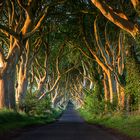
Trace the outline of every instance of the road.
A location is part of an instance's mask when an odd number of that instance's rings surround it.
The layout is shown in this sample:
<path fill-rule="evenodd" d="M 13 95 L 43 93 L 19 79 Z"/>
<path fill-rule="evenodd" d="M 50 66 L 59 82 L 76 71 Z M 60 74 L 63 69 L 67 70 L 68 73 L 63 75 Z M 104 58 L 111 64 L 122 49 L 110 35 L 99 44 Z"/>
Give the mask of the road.
<path fill-rule="evenodd" d="M 56 122 L 48 125 L 30 129 L 22 132 L 18 136 L 14 137 L 14 140 L 120 140 L 115 136 L 104 130 L 102 130 L 98 127 L 93 125 L 88 124 L 85 122 L 84 121 L 71 106 L 69 106 L 60 119 Z M 121 140 L 123 140 L 122 138 Z"/>

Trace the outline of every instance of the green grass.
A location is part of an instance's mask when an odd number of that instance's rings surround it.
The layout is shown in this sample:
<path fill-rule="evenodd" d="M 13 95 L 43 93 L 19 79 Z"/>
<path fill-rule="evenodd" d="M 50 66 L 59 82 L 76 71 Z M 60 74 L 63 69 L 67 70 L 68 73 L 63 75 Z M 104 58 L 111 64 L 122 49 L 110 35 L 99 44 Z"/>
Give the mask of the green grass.
<path fill-rule="evenodd" d="M 95 124 L 99 124 L 105 126 L 109 128 L 113 128 L 124 134 L 126 134 L 126 135 L 131 137 L 140 138 L 140 115 L 131 115 L 129 116 L 123 115 L 120 113 L 115 113 L 111 115 L 110 113 L 110 115 L 98 116 L 94 116 L 91 114 L 83 110 L 80 110 L 81 117 L 82 116 L 83 116 L 87 122 Z"/>
<path fill-rule="evenodd" d="M 39 116 L 37 117 L 33 116 L 29 116 L 24 113 L 19 113 L 9 110 L 8 110 L 5 109 L 0 111 L 0 134 L 7 132 L 14 129 L 20 128 L 31 125 L 44 124 L 49 123 L 55 121 L 56 118 L 59 117 L 59 116 L 61 112 L 59 111 L 55 111 L 55 109 L 52 113 L 45 116 L 39 117 Z"/>

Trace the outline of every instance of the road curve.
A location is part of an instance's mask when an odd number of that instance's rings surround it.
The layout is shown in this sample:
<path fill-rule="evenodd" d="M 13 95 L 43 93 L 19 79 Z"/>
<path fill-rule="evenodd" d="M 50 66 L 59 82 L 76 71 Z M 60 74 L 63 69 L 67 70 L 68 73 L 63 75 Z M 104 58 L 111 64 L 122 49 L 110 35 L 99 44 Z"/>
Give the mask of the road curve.
<path fill-rule="evenodd" d="M 60 119 L 55 123 L 49 124 L 45 126 L 34 128 L 28 130 L 28 129 L 12 139 L 15 140 L 119 140 L 119 139 L 104 130 L 102 130 L 99 128 L 93 125 L 90 125 L 85 122 L 84 121 L 76 112 L 71 106 L 69 106 Z"/>

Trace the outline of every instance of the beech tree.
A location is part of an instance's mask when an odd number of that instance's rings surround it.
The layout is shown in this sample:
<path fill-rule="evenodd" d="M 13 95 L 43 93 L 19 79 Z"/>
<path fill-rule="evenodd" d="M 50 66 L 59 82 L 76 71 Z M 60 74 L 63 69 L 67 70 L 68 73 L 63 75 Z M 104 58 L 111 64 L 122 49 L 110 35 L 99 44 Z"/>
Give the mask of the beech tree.
<path fill-rule="evenodd" d="M 35 0 L 24 2 L 19 0 L 15 1 L 11 1 L 7 0 L 7 1 L 2 3 L 4 4 L 2 11 L 1 10 L 2 15 L 0 27 L 1 33 L 4 34 L 9 41 L 9 50 L 6 56 L 5 57 L 4 53 L 1 48 L 1 78 L 0 82 L 1 86 L 0 95 L 1 95 L 0 102 L 0 108 L 6 107 L 11 108 L 15 108 L 15 87 L 14 89 L 15 80 L 16 66 L 18 62 L 20 57 L 24 51 L 27 47 L 29 40 L 30 37 L 33 36 L 41 25 L 42 22 L 46 16 L 48 11 L 48 8 L 53 6 L 59 3 L 60 2 L 52 3 L 46 3 L 46 1 L 45 0 L 40 2 Z"/>
<path fill-rule="evenodd" d="M 78 106 L 84 106 L 84 97 L 86 97 L 86 93 L 95 94 L 92 97 L 96 98 L 97 103 L 104 101 L 104 109 L 107 110 L 107 103 L 114 104 L 117 97 L 117 107 L 121 110 L 125 109 L 125 104 L 128 111 L 130 109 L 131 101 L 138 98 L 139 82 L 138 80 L 133 80 L 137 77 L 133 75 L 134 78 L 130 78 L 127 73 L 132 73 L 128 66 L 139 66 L 139 56 L 138 52 L 139 48 L 139 37 L 140 33 L 139 18 L 140 13 L 139 8 L 140 0 L 122 1 L 92 0 L 88 1 L 80 0 L 75 1 L 71 0 L 67 1 L 62 1 L 58 0 L 52 1 L 40 0 L 42 1 L 30 0 L 7 0 L 0 3 L 0 83 L 0 109 L 5 108 L 3 107 L 14 109 L 16 108 L 15 98 L 18 104 L 23 102 L 27 93 L 34 94 L 37 101 L 41 102 L 45 97 L 49 97 L 53 108 L 61 104 L 65 104 L 69 99 L 74 100 Z M 134 89 L 135 94 L 133 97 L 129 87 L 138 87 Z M 131 85 L 130 81 L 137 82 L 135 86 Z M 137 71 L 134 73 L 139 73 L 138 68 L 131 67 Z M 127 61 L 132 58 L 130 56 L 134 57 L 132 61 Z M 138 103 L 139 98 L 136 103 L 138 107 Z M 126 12 L 130 9 L 130 13 Z M 128 48 L 135 48 L 133 50 Z"/>
<path fill-rule="evenodd" d="M 10 42 L 9 43 L 9 51 L 7 55 L 7 56 L 2 55 L 5 53 L 1 52 L 1 61 L 4 63 L 1 63 L 2 67 L 1 72 L 1 89 L 0 96 L 1 94 L 0 103 L 0 108 L 6 107 L 11 108 L 15 108 L 15 87 L 14 89 L 15 80 L 16 66 L 19 60 L 20 56 L 24 50 L 27 47 L 29 39 L 36 31 L 38 29 L 47 13 L 48 6 L 44 6 L 44 8 L 43 9 L 39 2 L 33 1 L 28 1 L 27 3 L 23 3 L 23 1 L 11 1 L 7 0 L 5 3 L 5 7 L 3 9 L 3 13 L 2 18 L 3 18 L 0 25 L 1 32 L 6 35 Z M 41 11 L 37 17 L 35 10 L 35 9 L 41 10 L 42 12 Z M 6 16 L 4 14 L 5 12 Z"/>

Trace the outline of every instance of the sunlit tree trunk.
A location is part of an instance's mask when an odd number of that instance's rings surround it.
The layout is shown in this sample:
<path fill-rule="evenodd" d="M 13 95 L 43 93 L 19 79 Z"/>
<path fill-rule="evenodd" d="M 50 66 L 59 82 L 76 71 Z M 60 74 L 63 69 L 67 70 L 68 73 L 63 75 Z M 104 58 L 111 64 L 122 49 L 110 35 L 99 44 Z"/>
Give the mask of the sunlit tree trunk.
<path fill-rule="evenodd" d="M 110 71 L 109 70 L 107 74 L 108 78 L 108 82 L 110 95 L 110 103 L 113 103 L 113 99 L 114 95 L 113 90 L 113 86 L 112 75 Z"/>
<path fill-rule="evenodd" d="M 54 91 L 54 93 L 52 93 L 52 97 L 51 101 L 53 109 L 55 106 L 55 102 L 57 98 L 58 94 L 58 87 L 59 89 L 58 84 Z M 53 96 L 53 94 L 54 94 L 54 95 Z"/>
<path fill-rule="evenodd" d="M 121 110 L 124 110 L 125 108 L 125 94 L 124 87 L 120 85 L 120 89 L 121 101 Z"/>
<path fill-rule="evenodd" d="M 121 99 L 120 90 L 120 86 L 118 82 L 116 84 L 117 91 L 118 103 L 118 107 L 122 106 L 121 105 Z"/>
<path fill-rule="evenodd" d="M 5 87 L 6 81 L 4 77 L 1 77 L 0 82 L 0 109 L 5 108 L 3 107 L 8 107 L 9 102 L 8 97 L 9 96 L 5 93 L 8 93 L 4 91 L 6 91 L 6 85 Z"/>
<path fill-rule="evenodd" d="M 93 81 L 91 79 L 90 82 L 89 89 L 91 90 L 93 87 Z"/>
<path fill-rule="evenodd" d="M 109 110 L 108 109 L 108 105 L 107 104 L 110 100 L 109 101 L 110 97 L 108 83 L 108 81 L 106 73 L 104 71 L 103 75 L 104 75 L 103 79 L 104 93 L 105 107 L 105 111 Z"/>
<path fill-rule="evenodd" d="M 19 47 L 17 46 L 17 42 L 15 41 L 13 45 L 12 43 L 11 49 L 7 57 L 7 62 L 3 60 L 2 61 L 2 56 L 0 59 L 1 59 L 0 61 L 3 62 L 3 67 L 1 67 L 0 80 L 1 81 L 0 84 L 1 89 L 0 92 L 0 100 L 1 104 L 0 108 L 6 107 L 8 108 L 15 109 L 15 82 L 16 66 L 17 65 L 19 58 Z"/>
<path fill-rule="evenodd" d="M 16 94 L 16 100 L 17 104 L 21 104 L 24 98 L 25 98 L 26 90 L 27 92 L 28 80 L 28 69 L 27 65 L 28 59 L 27 55 L 29 55 L 29 49 L 29 45 L 27 40 L 26 43 L 24 46 L 25 46 L 21 56 L 20 57 L 19 66 L 18 64 L 17 73 L 17 79 Z"/>
<path fill-rule="evenodd" d="M 15 73 L 11 73 L 13 74 L 6 76 L 6 75 L 1 78 L 0 83 L 0 97 L 1 95 L 0 100 L 0 108 L 4 108 L 4 107 L 6 108 L 15 109 Z"/>
<path fill-rule="evenodd" d="M 118 107 L 121 109 L 119 110 L 124 110 L 125 108 L 125 95 L 124 86 L 120 85 L 117 81 L 117 89 L 118 103 Z"/>
<path fill-rule="evenodd" d="M 117 93 L 118 101 L 118 106 L 120 110 L 124 110 L 125 108 L 125 93 L 124 86 L 117 82 L 119 81 L 116 80 Z"/>
<path fill-rule="evenodd" d="M 44 92 L 44 89 L 43 89 L 46 82 L 46 80 L 47 76 L 45 74 L 45 76 L 41 78 L 38 84 L 38 96 L 39 94 Z"/>
<path fill-rule="evenodd" d="M 106 102 L 108 102 L 110 98 L 110 96 L 108 88 L 108 81 L 106 73 L 103 73 L 104 75 L 103 83 L 104 87 L 104 97 Z"/>
<path fill-rule="evenodd" d="M 82 62 L 83 74 L 84 74 L 83 79 L 83 87 L 86 87 L 87 81 L 86 76 L 85 78 L 86 74 L 86 69 L 84 63 L 85 62 Z"/>
<path fill-rule="evenodd" d="M 22 70 L 22 66 L 20 66 L 18 76 L 17 86 L 16 97 L 16 101 L 18 104 L 22 103 L 22 102 L 25 97 L 27 91 L 28 81 L 27 71 L 23 69 Z"/>

